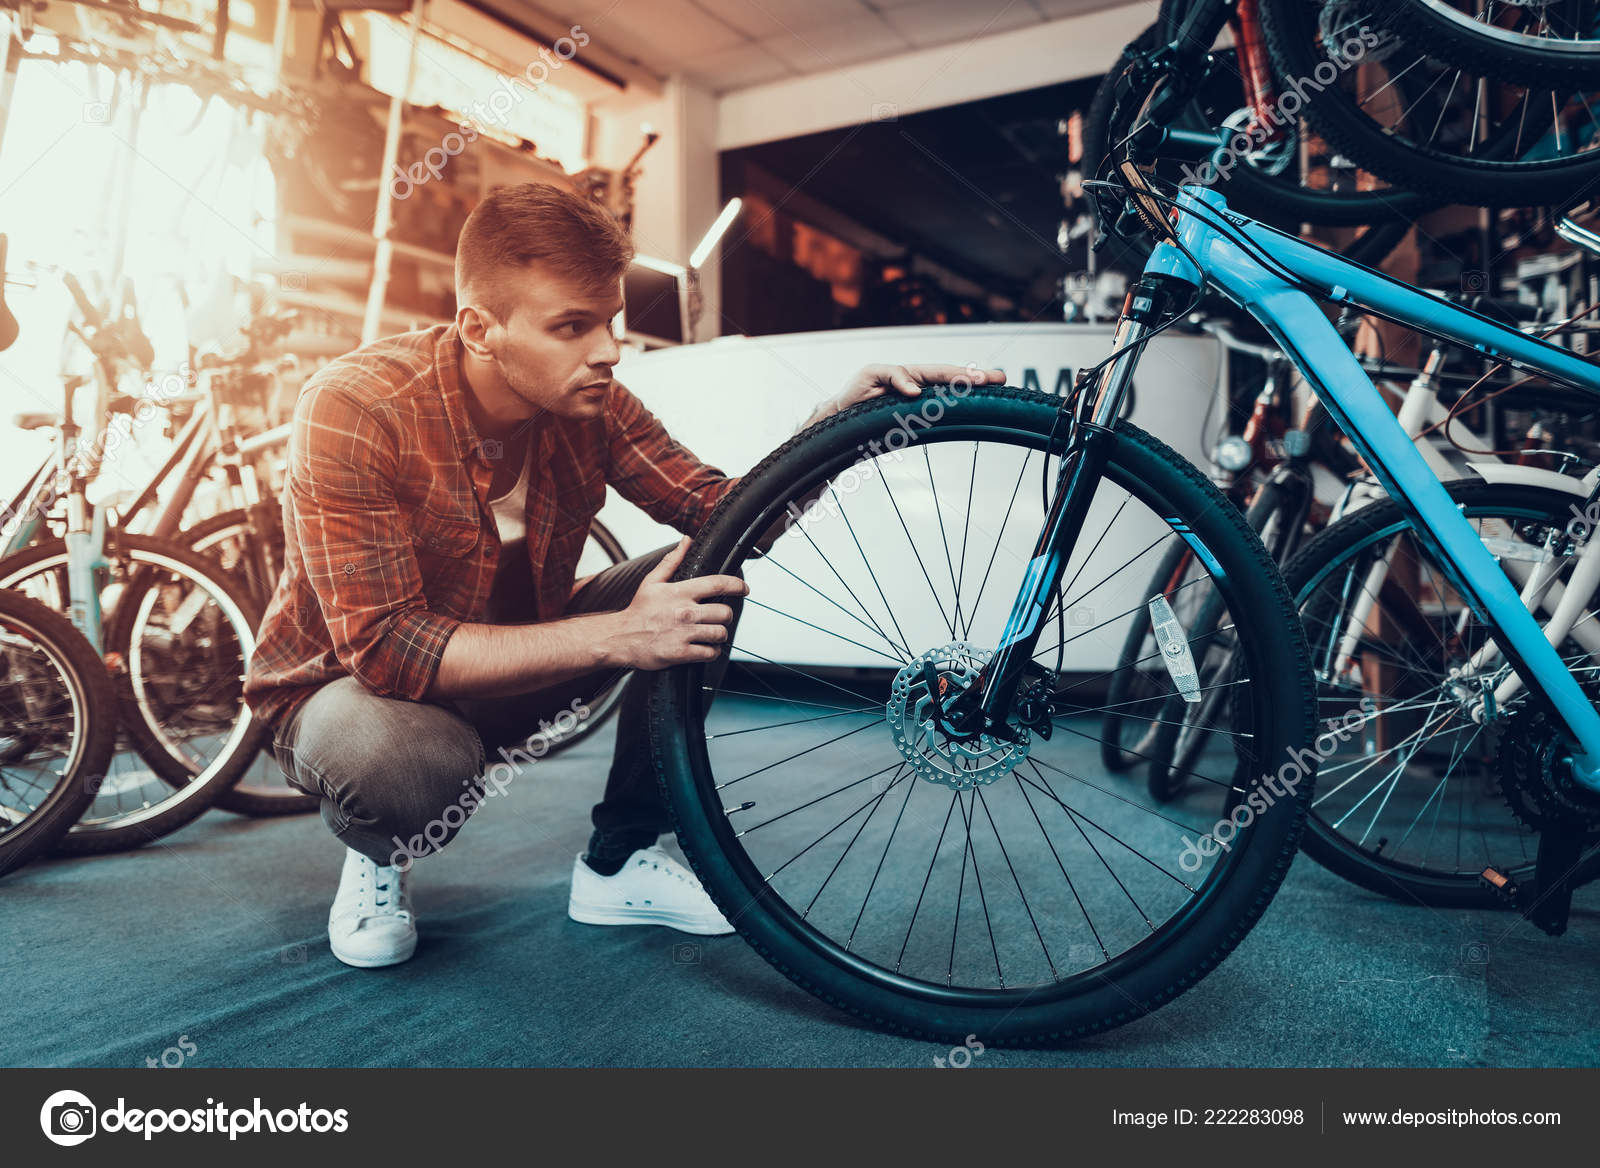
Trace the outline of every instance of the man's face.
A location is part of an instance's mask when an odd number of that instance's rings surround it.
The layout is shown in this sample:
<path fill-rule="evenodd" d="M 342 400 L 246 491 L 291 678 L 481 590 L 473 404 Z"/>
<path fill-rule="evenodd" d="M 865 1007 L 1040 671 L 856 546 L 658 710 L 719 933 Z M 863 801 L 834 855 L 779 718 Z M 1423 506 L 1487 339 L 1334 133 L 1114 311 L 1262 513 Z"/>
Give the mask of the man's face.
<path fill-rule="evenodd" d="M 620 350 L 612 331 L 613 320 L 623 309 L 620 283 L 605 293 L 597 294 L 535 265 L 511 277 L 510 315 L 486 330 L 485 341 L 510 392 L 531 406 L 562 417 L 593 417 L 602 412 Z"/>

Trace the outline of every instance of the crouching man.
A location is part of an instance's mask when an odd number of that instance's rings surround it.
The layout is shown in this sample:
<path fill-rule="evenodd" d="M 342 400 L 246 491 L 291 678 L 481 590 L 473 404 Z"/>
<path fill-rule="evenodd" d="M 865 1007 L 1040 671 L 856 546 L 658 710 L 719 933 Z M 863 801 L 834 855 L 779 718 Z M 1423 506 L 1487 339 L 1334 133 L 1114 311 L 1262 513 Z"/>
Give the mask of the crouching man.
<path fill-rule="evenodd" d="M 554 186 L 529 184 L 496 190 L 475 209 L 461 230 L 456 259 L 457 316 L 452 324 L 376 341 L 330 364 L 306 383 L 295 412 L 284 506 L 287 563 L 263 623 L 245 688 L 254 713 L 273 728 L 274 753 L 292 785 L 320 798 L 322 819 L 347 850 L 328 922 L 332 952 L 347 965 L 377 968 L 409 959 L 418 939 L 408 888 L 413 861 L 447 844 L 484 797 L 490 754 L 514 760 L 542 721 L 560 727 L 610 678 L 718 657 L 745 582 L 729 574 L 673 582 L 687 539 L 576 580 L 576 564 L 608 484 L 660 522 L 692 536 L 736 481 L 689 453 L 611 373 L 620 355 L 612 329 L 633 247 L 606 211 Z M 669 823 L 648 756 L 644 679 L 636 675 L 623 686 L 614 757 L 587 847 L 574 861 L 568 915 L 593 925 L 654 924 L 705 935 L 732 931 L 693 876 L 656 845 Z M 925 384 L 964 376 L 980 383 L 1002 379 L 951 366 L 867 367 L 805 424 L 891 389 L 913 396 Z"/>

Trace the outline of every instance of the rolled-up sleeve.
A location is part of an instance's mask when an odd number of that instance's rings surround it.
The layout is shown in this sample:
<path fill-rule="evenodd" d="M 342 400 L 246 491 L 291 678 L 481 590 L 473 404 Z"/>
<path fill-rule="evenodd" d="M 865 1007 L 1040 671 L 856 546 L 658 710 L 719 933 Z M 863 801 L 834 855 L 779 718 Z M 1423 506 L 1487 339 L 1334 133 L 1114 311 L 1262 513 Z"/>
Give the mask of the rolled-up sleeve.
<path fill-rule="evenodd" d="M 461 621 L 430 610 L 422 590 L 422 575 L 394 491 L 398 452 L 397 438 L 346 389 L 335 382 L 307 390 L 298 403 L 290 445 L 288 507 L 308 582 L 314 592 L 339 664 L 379 696 L 420 700 L 431 686 L 447 643 Z"/>
<path fill-rule="evenodd" d="M 689 535 L 695 535 L 738 480 L 705 463 L 675 439 L 637 397 L 619 383 L 614 383 L 607 411 L 609 455 L 607 480 L 620 494 L 658 521 Z"/>

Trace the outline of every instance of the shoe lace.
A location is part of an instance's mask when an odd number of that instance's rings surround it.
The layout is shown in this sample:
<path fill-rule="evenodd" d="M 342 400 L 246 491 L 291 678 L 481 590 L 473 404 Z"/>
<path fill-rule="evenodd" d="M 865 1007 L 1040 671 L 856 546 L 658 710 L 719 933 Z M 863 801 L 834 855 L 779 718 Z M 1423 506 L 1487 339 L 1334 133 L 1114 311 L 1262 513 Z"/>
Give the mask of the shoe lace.
<path fill-rule="evenodd" d="M 685 883 L 696 890 L 700 890 L 702 886 L 694 876 L 680 865 L 672 861 L 670 857 L 644 855 L 637 862 L 637 866 L 643 867 L 647 865 L 656 870 L 665 872 L 681 882 Z"/>
<path fill-rule="evenodd" d="M 361 889 L 361 908 L 365 909 L 369 903 L 375 913 L 389 914 L 410 919 L 408 901 L 403 882 L 403 874 L 391 866 L 380 867 L 369 860 L 363 866 Z"/>

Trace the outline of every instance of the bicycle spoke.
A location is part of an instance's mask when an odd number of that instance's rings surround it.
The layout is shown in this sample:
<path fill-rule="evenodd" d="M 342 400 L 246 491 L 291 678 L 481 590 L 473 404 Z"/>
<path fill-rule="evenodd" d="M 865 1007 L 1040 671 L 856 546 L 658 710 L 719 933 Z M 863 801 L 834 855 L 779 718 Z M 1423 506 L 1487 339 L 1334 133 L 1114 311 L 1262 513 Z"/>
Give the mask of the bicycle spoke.
<path fill-rule="evenodd" d="M 770 824 L 776 822 L 800 811 L 825 801 L 825 800 L 859 785 L 864 782 L 868 782 L 873 778 L 901 764 L 897 763 L 891 763 L 881 768 L 847 784 L 808 801 L 798 806 L 781 813 L 769 819 L 737 832 L 736 835 L 742 837 Z M 808 845 L 807 850 L 821 839 L 814 841 L 812 845 Z M 853 817 L 853 814 L 841 822 L 847 822 L 849 818 Z M 824 834 L 831 834 L 831 828 L 829 833 Z M 776 875 L 775 871 L 772 875 Z"/>
<path fill-rule="evenodd" d="M 709 733 L 704 736 L 707 741 L 739 735 L 830 719 L 849 715 L 866 713 L 881 716 L 881 711 L 875 707 L 865 707 L 859 710 L 841 712 L 746 728 L 718 733 Z"/>
<path fill-rule="evenodd" d="M 947 626 L 951 640 L 955 639 L 955 627 L 946 613 L 940 598 L 918 549 L 915 540 L 911 535 L 885 476 L 880 475 L 879 480 L 883 485 L 887 496 L 915 557 L 937 607 L 941 618 Z"/>
<path fill-rule="evenodd" d="M 907 784 L 906 794 L 887 839 L 862 902 L 844 947 L 846 951 L 850 950 L 872 894 L 876 887 L 890 848 L 901 824 L 912 793 L 917 785 L 914 781 Z"/>
<path fill-rule="evenodd" d="M 935 844 L 928 868 L 900 950 L 897 957 L 895 969 L 897 973 L 902 969 L 906 950 L 930 881 L 949 823 L 950 817 L 954 810 L 958 793 L 953 792 L 939 837 Z"/>
<path fill-rule="evenodd" d="M 894 656 L 811 622 L 787 612 L 762 603 L 747 596 L 744 602 L 807 626 L 825 634 L 839 639 L 898 665 L 903 664 L 905 659 L 898 656 Z"/>
<path fill-rule="evenodd" d="M 1040 944 L 1053 979 L 1058 977 L 1057 970 L 1032 909 L 1010 856 L 1002 841 L 988 804 L 982 793 L 982 787 L 977 787 L 974 791 L 984 812 L 1017 890 L 1030 924 Z"/>
<path fill-rule="evenodd" d="M 951 555 L 943 518 L 943 508 L 938 506 L 939 494 L 935 482 L 928 447 L 925 443 L 921 448 L 927 468 L 930 488 L 930 496 L 935 502 L 935 513 L 938 524 L 947 567 L 954 592 L 953 603 L 954 612 L 951 638 L 955 637 L 956 629 L 962 627 L 959 588 L 956 582 L 956 574 Z"/>
<path fill-rule="evenodd" d="M 867 722 L 861 726 L 836 736 L 816 745 L 800 751 L 724 783 L 718 784 L 717 789 L 722 790 L 798 758 L 842 740 L 871 727 L 875 723 Z"/>
<path fill-rule="evenodd" d="M 866 629 L 876 633 L 896 652 L 900 661 L 909 659 L 909 649 L 896 643 L 879 627 L 875 623 L 869 624 L 782 564 L 777 562 L 769 553 L 763 558 L 790 576 Z"/>

